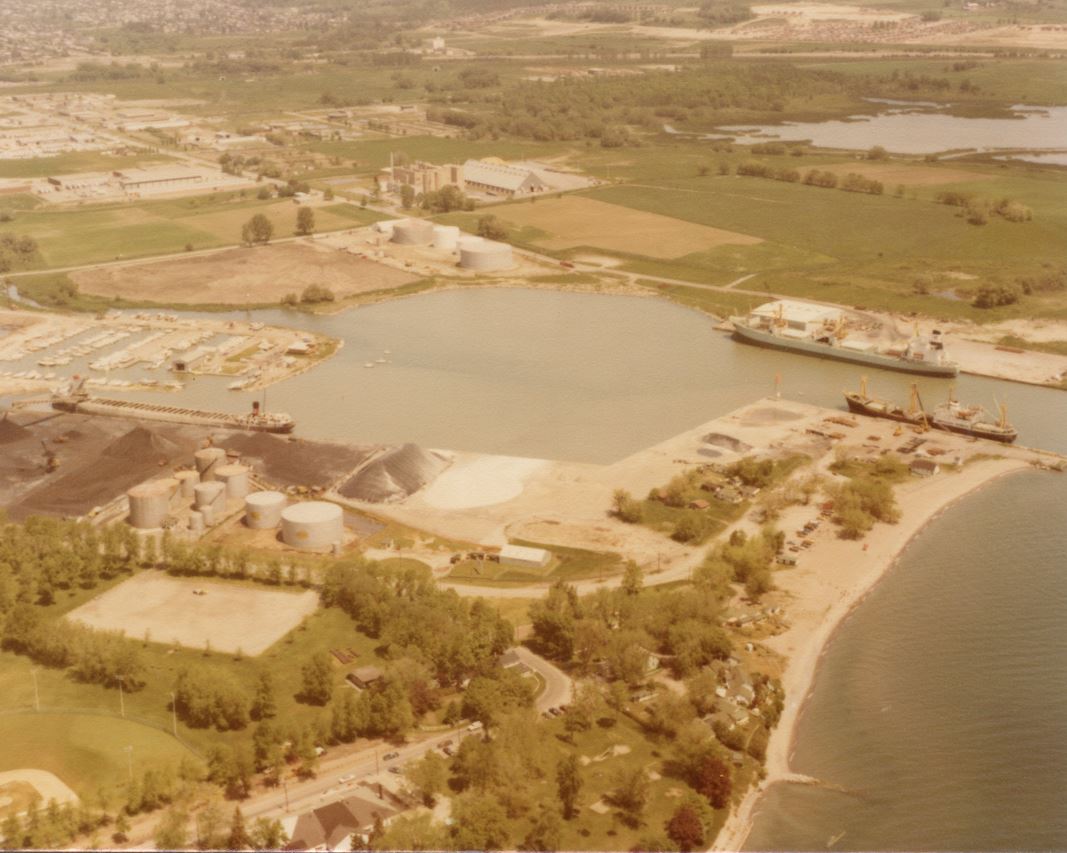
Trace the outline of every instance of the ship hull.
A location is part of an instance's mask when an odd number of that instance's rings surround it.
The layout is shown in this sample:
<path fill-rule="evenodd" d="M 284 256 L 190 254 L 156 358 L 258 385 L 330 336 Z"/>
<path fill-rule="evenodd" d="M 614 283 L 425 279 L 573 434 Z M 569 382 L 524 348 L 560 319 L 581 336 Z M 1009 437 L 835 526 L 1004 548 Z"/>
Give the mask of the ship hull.
<path fill-rule="evenodd" d="M 846 401 L 850 412 L 867 416 L 887 419 L 909 424 L 917 424 L 921 422 L 921 417 L 912 416 L 897 407 L 879 408 L 871 405 L 857 395 L 846 394 Z"/>
<path fill-rule="evenodd" d="M 759 346 L 787 351 L 805 355 L 842 361 L 919 375 L 951 378 L 958 375 L 958 367 L 954 365 L 939 365 L 926 362 L 911 361 L 892 356 L 875 353 L 854 351 L 813 341 L 784 338 L 771 333 L 753 329 L 742 324 L 734 323 L 734 337 L 741 341 Z"/>
<path fill-rule="evenodd" d="M 295 426 L 293 420 L 274 420 L 258 416 L 242 416 L 132 401 L 99 399 L 57 399 L 52 402 L 53 409 L 66 412 L 135 419 L 140 419 L 216 427 L 230 429 L 285 434 L 292 432 Z"/>
<path fill-rule="evenodd" d="M 978 430 L 965 426 L 937 420 L 936 418 L 931 421 L 931 425 L 938 429 L 968 436 L 985 439 L 1007 444 L 1013 443 L 1017 438 L 1017 432 L 1013 431 L 1005 433 L 999 432 L 989 432 Z"/>

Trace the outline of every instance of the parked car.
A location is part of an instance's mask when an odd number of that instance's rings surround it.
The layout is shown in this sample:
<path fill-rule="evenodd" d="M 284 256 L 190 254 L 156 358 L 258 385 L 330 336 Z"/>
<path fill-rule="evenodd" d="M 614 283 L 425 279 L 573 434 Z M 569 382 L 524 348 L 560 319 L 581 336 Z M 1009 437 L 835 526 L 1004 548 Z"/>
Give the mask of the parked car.
<path fill-rule="evenodd" d="M 338 782 L 344 784 L 352 781 L 356 778 L 354 774 L 346 774 L 338 777 Z"/>
<path fill-rule="evenodd" d="M 383 760 L 388 761 L 393 760 L 399 758 L 399 753 L 394 751 L 386 754 L 383 756 Z"/>
<path fill-rule="evenodd" d="M 400 767 L 395 765 L 388 768 L 388 772 L 394 774 L 399 774 L 402 772 Z"/>

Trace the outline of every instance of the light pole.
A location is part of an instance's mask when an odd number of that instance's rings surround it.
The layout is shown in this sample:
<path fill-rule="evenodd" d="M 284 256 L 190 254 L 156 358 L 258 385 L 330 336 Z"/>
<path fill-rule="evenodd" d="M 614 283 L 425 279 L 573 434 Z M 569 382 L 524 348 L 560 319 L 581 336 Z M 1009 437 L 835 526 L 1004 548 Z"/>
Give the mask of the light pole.
<path fill-rule="evenodd" d="M 172 727 L 173 735 L 177 738 L 176 705 L 176 694 L 172 691 L 170 694 L 172 698 Z"/>
<path fill-rule="evenodd" d="M 37 667 L 31 667 L 31 675 L 33 680 L 35 700 L 35 711 L 40 712 L 39 695 L 38 684 L 36 676 Z"/>
<path fill-rule="evenodd" d="M 120 713 L 122 718 L 125 719 L 124 701 L 124 697 L 123 682 L 124 680 L 122 676 L 118 676 L 117 679 L 119 684 L 120 702 Z"/>

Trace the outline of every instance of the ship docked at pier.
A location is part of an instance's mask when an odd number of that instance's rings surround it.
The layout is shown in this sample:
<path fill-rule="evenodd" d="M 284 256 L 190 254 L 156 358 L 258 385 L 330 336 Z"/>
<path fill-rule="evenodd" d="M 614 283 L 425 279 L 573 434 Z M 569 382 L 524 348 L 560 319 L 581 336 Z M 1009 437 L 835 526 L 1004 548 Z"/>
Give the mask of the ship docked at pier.
<path fill-rule="evenodd" d="M 251 411 L 245 414 L 216 412 L 145 402 L 92 397 L 84 390 L 85 380 L 76 378 L 69 391 L 53 396 L 51 403 L 53 409 L 66 412 L 136 419 L 156 420 L 176 423 L 218 427 L 228 429 L 285 434 L 293 432 L 296 423 L 289 414 L 262 411 L 258 402 L 254 402 Z"/>
<path fill-rule="evenodd" d="M 950 395 L 948 401 L 936 407 L 929 415 L 924 409 L 916 386 L 912 385 L 909 404 L 905 407 L 870 396 L 867 390 L 867 379 L 862 377 L 860 392 L 844 392 L 849 410 L 854 413 L 893 420 L 923 428 L 932 428 L 1005 443 L 1013 443 L 1018 435 L 1017 429 L 1008 422 L 1006 409 L 1003 404 L 998 404 L 1000 418 L 994 418 L 980 405 L 965 406 L 955 399 L 954 393 Z"/>
<path fill-rule="evenodd" d="M 839 308 L 790 300 L 778 300 L 758 307 L 746 316 L 731 317 L 734 337 L 746 343 L 813 356 L 841 360 L 880 368 L 936 377 L 955 377 L 959 366 L 948 358 L 941 333 L 936 330 L 929 335 L 916 334 L 904 345 L 878 349 L 875 344 L 848 333 L 844 312 Z"/>

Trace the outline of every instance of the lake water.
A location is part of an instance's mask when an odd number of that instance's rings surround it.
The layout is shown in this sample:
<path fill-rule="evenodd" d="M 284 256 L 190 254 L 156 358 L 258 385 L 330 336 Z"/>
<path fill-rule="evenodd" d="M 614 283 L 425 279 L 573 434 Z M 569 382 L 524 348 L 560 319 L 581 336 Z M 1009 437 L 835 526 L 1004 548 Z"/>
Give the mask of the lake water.
<path fill-rule="evenodd" d="M 774 374 L 781 373 L 783 397 L 843 409 L 842 389 L 858 387 L 860 372 L 867 372 L 874 394 L 905 401 L 912 376 L 741 345 L 713 327 L 713 319 L 665 300 L 519 289 L 455 289 L 373 305 L 326 317 L 279 310 L 253 313 L 261 321 L 304 328 L 344 339 L 344 346 L 333 358 L 303 374 L 268 388 L 267 408 L 292 414 L 303 437 L 357 443 L 410 441 L 431 447 L 601 463 L 612 462 L 774 392 Z M 956 381 L 959 398 L 993 408 L 995 399 L 1006 402 L 1023 444 L 1067 450 L 1067 393 L 963 375 Z M 190 379 L 180 396 L 184 404 L 243 412 L 263 393 L 225 391 L 228 379 L 201 377 Z M 919 379 L 919 388 L 928 407 L 946 398 L 949 380 Z M 363 368 L 381 356 L 391 363 Z M 129 395 L 159 401 L 160 393 Z"/>
<path fill-rule="evenodd" d="M 845 789 L 848 793 L 800 785 L 774 785 L 761 800 L 745 850 L 823 850 L 836 837 L 835 850 L 1067 850 L 1067 631 L 1067 476 L 1027 472 L 1001 479 L 946 511 L 912 541 L 896 566 L 844 623 L 829 646 L 798 727 L 793 769 Z"/>
<path fill-rule="evenodd" d="M 875 115 L 855 115 L 846 119 L 815 122 L 785 122 L 779 125 L 736 125 L 719 128 L 724 133 L 738 134 L 736 141 L 742 144 L 752 144 L 766 140 L 810 141 L 814 146 L 863 150 L 879 145 L 894 153 L 913 154 L 935 153 L 954 149 L 1061 148 L 1067 138 L 1067 107 L 1031 108 L 1017 107 L 1012 118 L 978 118 L 955 116 L 933 107 L 916 105 L 908 108 L 893 107 Z"/>

